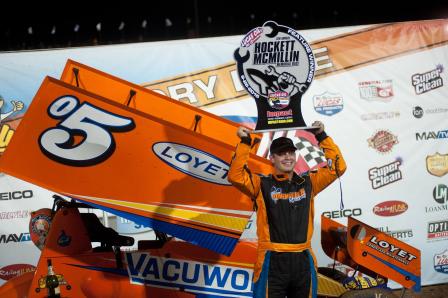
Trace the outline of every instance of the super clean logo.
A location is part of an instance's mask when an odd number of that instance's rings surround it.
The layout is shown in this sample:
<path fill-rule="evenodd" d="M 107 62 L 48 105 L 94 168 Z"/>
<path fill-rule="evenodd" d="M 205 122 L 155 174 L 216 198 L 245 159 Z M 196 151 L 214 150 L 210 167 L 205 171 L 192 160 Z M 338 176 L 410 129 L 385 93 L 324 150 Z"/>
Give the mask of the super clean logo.
<path fill-rule="evenodd" d="M 152 148 L 153 152 L 163 161 L 172 167 L 186 174 L 199 179 L 209 182 L 222 185 L 232 185 L 228 182 L 227 178 L 229 167 L 227 163 L 216 157 L 208 153 L 192 147 L 176 143 L 162 142 L 153 144 Z"/>

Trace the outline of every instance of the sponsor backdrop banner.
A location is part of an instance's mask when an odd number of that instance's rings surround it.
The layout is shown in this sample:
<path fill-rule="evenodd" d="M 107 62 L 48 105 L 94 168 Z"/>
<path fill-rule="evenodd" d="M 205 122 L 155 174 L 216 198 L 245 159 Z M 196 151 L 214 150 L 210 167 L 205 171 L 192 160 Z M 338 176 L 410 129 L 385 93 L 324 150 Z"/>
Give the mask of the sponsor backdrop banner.
<path fill-rule="evenodd" d="M 427 21 L 299 31 L 309 43 L 315 57 L 315 78 L 300 102 L 305 123 L 319 120 L 325 123 L 327 133 L 332 136 L 343 152 L 349 168 L 341 180 L 345 209 L 340 210 L 340 195 L 339 183 L 334 183 L 316 198 L 316 230 L 313 243 L 320 266 L 331 266 L 333 261 L 323 253 L 320 243 L 320 213 L 346 225 L 350 215 L 397 238 L 421 250 L 422 274 L 422 285 L 448 283 L 448 90 L 447 86 L 448 46 L 448 20 Z M 229 37 L 39 51 L 0 53 L 0 157 L 7 147 L 16 129 L 45 76 L 60 77 L 68 58 L 74 60 L 241 124 L 254 127 L 257 120 L 257 109 L 254 99 L 245 92 L 240 82 L 233 54 L 244 36 Z M 31 211 L 52 206 L 51 192 L 9 176 L 0 174 L 0 285 L 13 276 L 34 269 L 41 251 L 30 241 L 28 226 Z M 268 145 L 271 139 L 280 135 L 292 136 L 300 146 L 299 171 L 306 171 L 323 164 L 323 159 L 315 149 L 315 140 L 306 133 L 291 131 L 264 134 L 257 154 L 266 157 Z M 127 234 L 138 233 L 138 238 L 153 237 L 152 231 L 140 226 L 123 227 L 125 221 L 113 218 L 108 224 Z M 256 237 L 252 218 L 243 236 L 247 239 Z M 20 154 L 27 155 L 27 148 L 22 148 Z"/>

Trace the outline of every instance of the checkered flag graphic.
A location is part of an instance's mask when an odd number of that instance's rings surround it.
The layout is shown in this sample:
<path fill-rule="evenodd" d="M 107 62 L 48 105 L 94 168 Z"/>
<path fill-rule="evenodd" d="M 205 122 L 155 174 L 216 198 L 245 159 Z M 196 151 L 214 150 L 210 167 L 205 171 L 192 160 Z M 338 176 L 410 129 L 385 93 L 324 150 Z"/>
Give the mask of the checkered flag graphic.
<path fill-rule="evenodd" d="M 299 153 L 303 158 L 309 167 L 311 169 L 315 167 L 321 163 L 326 161 L 324 154 L 321 150 L 321 149 L 315 146 L 309 142 L 306 138 L 302 137 L 298 136 L 300 137 L 296 137 L 294 141 Z"/>

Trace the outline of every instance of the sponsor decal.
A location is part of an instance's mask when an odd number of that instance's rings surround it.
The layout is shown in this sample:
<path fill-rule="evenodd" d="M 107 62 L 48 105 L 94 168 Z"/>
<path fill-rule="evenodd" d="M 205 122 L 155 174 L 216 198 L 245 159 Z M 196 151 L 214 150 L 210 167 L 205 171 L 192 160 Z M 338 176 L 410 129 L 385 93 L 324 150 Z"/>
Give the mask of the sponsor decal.
<path fill-rule="evenodd" d="M 244 47 L 248 47 L 252 45 L 254 43 L 261 37 L 263 32 L 263 28 L 262 27 L 258 27 L 253 29 L 248 33 L 246 35 L 243 39 L 241 43 L 241 46 Z"/>
<path fill-rule="evenodd" d="M 425 115 L 435 114 L 448 113 L 448 108 L 443 108 L 439 107 L 435 108 L 427 108 L 424 110 L 419 106 L 415 106 L 417 107 L 414 107 L 412 112 L 414 117 L 417 118 L 421 118 Z"/>
<path fill-rule="evenodd" d="M 154 143 L 152 147 L 154 154 L 171 167 L 193 177 L 212 183 L 224 185 L 231 185 L 227 179 L 229 165 L 224 161 L 211 154 L 201 150 L 188 146 L 176 143 L 164 142 Z"/>
<path fill-rule="evenodd" d="M 9 125 L 5 124 L 1 125 L 0 123 L 0 156 L 5 151 L 11 140 L 15 132 Z"/>
<path fill-rule="evenodd" d="M 435 254 L 434 257 L 434 270 L 440 273 L 448 274 L 448 250 L 445 250 L 445 251 L 439 254 Z"/>
<path fill-rule="evenodd" d="M 441 114 L 448 113 L 448 108 L 443 108 L 437 107 L 439 108 L 428 108 L 424 110 L 424 113 L 422 110 L 422 116 L 424 115 L 437 114 Z M 417 116 L 416 118 L 418 118 Z"/>
<path fill-rule="evenodd" d="M 48 216 L 43 214 L 39 214 L 39 215 L 33 218 L 32 217 L 31 224 L 30 222 L 32 232 L 40 234 L 44 233 L 47 234 L 49 230 L 51 221 L 51 218 Z"/>
<path fill-rule="evenodd" d="M 364 121 L 375 120 L 381 120 L 397 118 L 400 116 L 400 112 L 398 111 L 391 111 L 387 112 L 371 113 L 361 114 L 360 118 Z"/>
<path fill-rule="evenodd" d="M 416 94 L 419 95 L 433 90 L 439 88 L 443 86 L 443 80 L 441 74 L 444 70 L 443 64 L 438 64 L 435 69 L 422 73 L 413 74 L 411 78 L 414 89 Z"/>
<path fill-rule="evenodd" d="M 424 111 L 421 107 L 417 106 L 415 108 L 414 106 L 413 113 L 414 117 L 418 118 L 422 118 L 425 115 L 437 114 L 448 113 L 448 108 L 436 107 L 438 108 L 426 108 Z"/>
<path fill-rule="evenodd" d="M 279 200 L 285 199 L 289 200 L 289 203 L 293 203 L 301 201 L 301 200 L 306 198 L 306 194 L 303 188 L 296 192 L 291 192 L 283 193 L 281 188 L 278 188 L 274 186 L 271 189 L 271 198 L 276 204 L 279 199 L 281 199 Z"/>
<path fill-rule="evenodd" d="M 418 106 L 417 106 L 413 108 L 413 116 L 418 119 L 423 117 L 424 112 L 422 108 Z"/>
<path fill-rule="evenodd" d="M 388 164 L 380 167 L 376 167 L 369 169 L 368 173 L 373 189 L 377 189 L 398 181 L 402 179 L 402 174 L 400 168 L 402 161 L 398 160 Z"/>
<path fill-rule="evenodd" d="M 378 151 L 378 152 L 383 154 L 385 153 L 389 153 L 392 149 L 394 145 L 398 144 L 398 141 L 397 136 L 393 135 L 393 134 L 386 130 L 378 130 L 372 137 L 367 140 L 369 147 L 371 147 Z"/>
<path fill-rule="evenodd" d="M 32 211 L 30 210 L 19 210 L 17 211 L 10 211 L 0 212 L 0 220 L 18 219 L 23 218 L 29 218 Z"/>
<path fill-rule="evenodd" d="M 335 261 L 331 263 L 328 263 L 326 267 L 329 268 L 334 268 L 338 271 L 343 273 L 348 276 L 360 276 L 364 275 L 360 272 L 352 268 L 337 261 Z"/>
<path fill-rule="evenodd" d="M 372 236 L 366 244 L 368 246 L 375 250 L 380 252 L 387 256 L 392 258 L 406 265 L 410 264 L 412 262 L 418 257 L 410 253 L 396 245 L 392 244 L 385 240 L 381 240 L 378 236 Z"/>
<path fill-rule="evenodd" d="M 0 234 L 0 244 L 3 243 L 3 244 L 14 243 L 22 242 L 31 241 L 30 233 L 21 233 L 19 234 L 13 233 L 9 234 Z"/>
<path fill-rule="evenodd" d="M 447 186 L 443 184 L 440 184 L 433 188 L 433 197 L 436 202 L 440 204 L 443 204 L 448 202 L 448 188 Z"/>
<path fill-rule="evenodd" d="M 433 155 L 428 155 L 426 158 L 426 168 L 428 172 L 432 175 L 439 177 L 441 177 L 448 173 L 448 154 L 440 154 L 437 152 Z"/>
<path fill-rule="evenodd" d="M 448 188 L 446 185 L 442 184 L 437 184 L 433 189 L 433 199 L 440 205 L 434 206 L 426 206 L 425 209 L 426 213 L 430 212 L 445 211 L 445 213 L 448 209 Z"/>
<path fill-rule="evenodd" d="M 15 113 L 21 111 L 25 107 L 23 102 L 21 101 L 12 100 L 11 99 L 10 104 L 12 107 L 12 108 L 9 112 L 3 113 L 0 112 L 0 123 L 4 121 L 6 119 L 11 116 Z M 3 107 L 5 102 L 4 98 L 0 95 L 0 111 L 1 111 Z"/>
<path fill-rule="evenodd" d="M 389 227 L 387 226 L 383 227 L 378 227 L 377 229 L 382 232 L 387 234 L 392 237 L 393 237 L 402 241 L 405 241 L 412 237 L 413 237 L 413 233 L 412 229 L 396 230 L 389 230 Z"/>
<path fill-rule="evenodd" d="M 348 209 L 329 211 L 325 211 L 321 214 L 324 215 L 326 217 L 334 219 L 335 218 L 341 218 L 350 216 L 354 217 L 362 215 L 362 209 L 360 208 L 355 208 L 353 209 Z"/>
<path fill-rule="evenodd" d="M 14 114 L 24 109 L 25 105 L 22 101 L 10 100 L 11 110 L 4 113 L 2 112 L 5 101 L 3 97 L 0 94 L 0 155 L 5 151 L 15 131 L 11 126 L 7 124 L 3 124 L 4 120 L 11 117 Z"/>
<path fill-rule="evenodd" d="M 49 210 L 48 214 L 37 214 L 37 215 L 33 213 L 32 216 L 33 216 L 30 222 L 30 230 L 32 240 L 38 248 L 42 250 L 45 244 L 45 241 L 51 226 L 51 217 L 50 219 L 51 210 Z"/>
<path fill-rule="evenodd" d="M 70 245 L 71 241 L 71 236 L 67 235 L 64 230 L 62 230 L 59 236 L 57 241 L 58 245 L 63 246 L 61 247 L 66 247 Z"/>
<path fill-rule="evenodd" d="M 5 192 L 0 192 L 0 201 L 3 200 L 11 200 L 28 199 L 33 197 L 33 191 L 31 190 L 25 190 L 21 191 Z"/>
<path fill-rule="evenodd" d="M 131 283 L 159 287 L 176 289 L 180 288 L 187 292 L 194 292 L 197 294 L 202 294 L 237 297 L 252 297 L 252 281 L 253 269 L 217 264 L 211 264 L 194 261 L 153 256 L 148 253 L 138 252 L 134 253 L 126 253 L 127 265 L 128 272 Z"/>
<path fill-rule="evenodd" d="M 4 268 L 0 268 L 0 278 L 4 280 L 8 280 L 13 278 L 24 274 L 28 272 L 32 272 L 36 271 L 36 267 L 32 265 L 28 264 L 13 264 L 5 266 Z"/>
<path fill-rule="evenodd" d="M 417 141 L 424 140 L 428 140 L 443 139 L 448 138 L 448 130 L 441 130 L 436 132 L 436 131 L 418 132 L 416 134 L 416 139 Z"/>
<path fill-rule="evenodd" d="M 330 116 L 331 116 L 340 112 L 343 108 L 343 98 L 341 94 L 337 93 L 334 93 L 326 92 L 320 95 L 315 95 L 313 98 L 314 107 L 315 111 L 323 115 Z"/>
<path fill-rule="evenodd" d="M 377 80 L 373 81 L 369 81 L 359 82 L 358 84 L 361 98 L 370 101 L 390 102 L 394 94 L 393 89 L 392 80 Z"/>
<path fill-rule="evenodd" d="M 408 209 L 408 205 L 404 202 L 400 201 L 386 201 L 378 204 L 373 207 L 373 213 L 379 216 L 384 216 L 386 217 L 399 215 L 403 213 Z"/>
<path fill-rule="evenodd" d="M 448 239 L 448 219 L 444 219 L 446 220 L 433 221 L 428 223 L 427 234 L 427 239 L 430 240 L 439 240 Z"/>
<path fill-rule="evenodd" d="M 138 224 L 126 219 L 121 217 L 117 217 L 117 232 L 120 234 L 135 234 L 147 232 L 152 231 L 152 229 L 145 226 L 141 224 Z"/>

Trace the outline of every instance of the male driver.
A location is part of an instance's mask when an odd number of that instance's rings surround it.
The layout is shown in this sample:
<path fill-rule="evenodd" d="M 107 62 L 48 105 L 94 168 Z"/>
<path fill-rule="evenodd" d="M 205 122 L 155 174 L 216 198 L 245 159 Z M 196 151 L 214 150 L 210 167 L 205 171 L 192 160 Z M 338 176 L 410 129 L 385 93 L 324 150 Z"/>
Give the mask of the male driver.
<path fill-rule="evenodd" d="M 311 239 L 313 232 L 314 206 L 314 197 L 331 183 L 345 171 L 346 165 L 341 153 L 333 141 L 324 131 L 324 125 L 317 121 L 312 124 L 317 128 L 312 130 L 325 154 L 328 165 L 313 172 L 309 172 L 299 175 L 293 171 L 296 164 L 296 148 L 291 139 L 283 137 L 273 140 L 270 147 L 270 159 L 274 167 L 274 173 L 268 176 L 254 175 L 247 166 L 251 145 L 250 130 L 244 127 L 239 127 L 237 133 L 241 140 L 236 149 L 234 157 L 228 173 L 228 180 L 241 191 L 253 199 L 257 212 L 257 226 L 258 246 L 257 259 L 254 270 L 254 297 L 284 298 L 301 297 L 317 297 L 317 284 L 316 263 L 314 255 L 311 249 Z"/>

